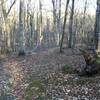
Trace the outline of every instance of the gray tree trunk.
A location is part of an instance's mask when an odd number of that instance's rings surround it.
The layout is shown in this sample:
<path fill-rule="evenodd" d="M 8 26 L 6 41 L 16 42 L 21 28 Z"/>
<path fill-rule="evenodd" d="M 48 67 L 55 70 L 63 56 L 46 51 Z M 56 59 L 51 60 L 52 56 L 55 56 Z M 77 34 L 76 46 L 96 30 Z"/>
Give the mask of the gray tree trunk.
<path fill-rule="evenodd" d="M 61 0 L 58 0 L 58 6 L 57 10 L 58 8 L 57 19 L 57 45 L 61 44 L 60 43 L 61 37 Z"/>
<path fill-rule="evenodd" d="M 97 4 L 96 17 L 95 30 L 95 45 L 98 52 L 100 52 L 100 0 L 97 0 Z"/>
<path fill-rule="evenodd" d="M 61 0 L 52 0 L 53 10 L 53 27 L 55 38 L 56 45 L 59 45 L 60 39 L 60 37 L 61 33 L 60 35 L 61 31 Z"/>
<path fill-rule="evenodd" d="M 70 18 L 69 29 L 69 42 L 68 47 L 71 48 L 72 48 L 73 44 L 73 28 L 72 30 L 73 26 L 73 20 L 74 10 L 74 6 L 75 0 L 72 0 L 72 5 Z"/>
<path fill-rule="evenodd" d="M 57 43 L 57 7 L 56 9 L 57 5 L 57 1 L 56 0 L 52 0 L 53 10 L 53 24 L 54 36 L 54 42 Z"/>
<path fill-rule="evenodd" d="M 33 22 L 34 15 L 30 15 L 30 40 L 29 38 L 30 42 L 30 47 L 32 50 L 33 46 L 33 35 L 34 31 Z"/>
<path fill-rule="evenodd" d="M 25 53 L 25 43 L 24 30 L 24 0 L 20 0 L 19 11 L 19 55 L 24 55 Z"/>
<path fill-rule="evenodd" d="M 86 14 L 88 5 L 88 1 L 86 0 L 85 3 L 83 15 L 81 26 L 81 31 L 79 32 L 83 34 L 82 35 L 81 43 L 83 43 L 83 42 L 86 38 L 86 33 L 85 32 L 86 28 L 85 30 L 86 20 Z"/>
<path fill-rule="evenodd" d="M 39 6 L 40 14 L 39 18 L 40 16 L 39 20 L 40 18 L 39 23 L 39 42 L 40 42 L 39 44 L 41 47 L 43 38 L 42 29 L 42 24 L 43 26 L 42 21 L 42 5 L 41 0 L 39 0 Z"/>
<path fill-rule="evenodd" d="M 10 48 L 11 50 L 11 43 L 10 45 L 11 40 L 10 35 L 10 31 L 9 34 L 7 28 L 9 27 L 9 23 L 7 21 L 9 20 L 7 19 L 10 12 L 16 1 L 17 0 L 14 0 L 10 7 L 9 7 L 7 11 L 6 7 L 6 3 L 8 3 L 4 0 L 1 0 L 0 4 L 2 12 L 3 18 L 2 24 L 3 23 L 4 23 L 3 30 L 4 31 L 3 34 L 4 45 L 3 48 L 4 46 L 3 51 L 5 52 L 9 50 Z"/>
<path fill-rule="evenodd" d="M 71 0 L 67 0 L 66 5 L 65 14 L 64 19 L 64 23 L 63 27 L 61 40 L 60 47 L 60 54 L 62 52 L 63 40 L 64 40 L 65 30 L 67 17 L 68 12 L 68 8 L 69 2 Z"/>
<path fill-rule="evenodd" d="M 42 5 L 41 0 L 39 0 L 39 14 L 37 11 L 37 30 L 38 34 L 37 41 L 37 47 L 40 47 L 42 43 L 43 38 L 42 29 Z"/>

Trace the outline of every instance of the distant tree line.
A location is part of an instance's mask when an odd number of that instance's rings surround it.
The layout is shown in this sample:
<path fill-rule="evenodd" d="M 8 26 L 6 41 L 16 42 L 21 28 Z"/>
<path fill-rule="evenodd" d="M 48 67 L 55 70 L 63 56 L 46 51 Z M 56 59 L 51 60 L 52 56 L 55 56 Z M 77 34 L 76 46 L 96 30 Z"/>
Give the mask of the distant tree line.
<path fill-rule="evenodd" d="M 5 7 L 7 6 L 7 1 L 5 0 L 1 0 L 0 3 L 0 49 L 1 53 L 12 52 L 18 52 L 24 54 L 25 54 L 26 51 L 31 50 L 38 50 L 53 47 L 60 47 L 60 52 L 62 52 L 62 48 L 64 47 L 73 48 L 81 46 L 85 47 L 92 46 L 98 43 L 97 40 L 98 40 L 97 35 L 96 33 L 100 33 L 99 25 L 100 18 L 99 15 L 99 7 L 97 7 L 96 22 L 95 24 L 95 15 L 91 15 L 88 11 L 87 12 L 89 4 L 87 3 L 90 1 L 86 0 L 83 0 L 84 6 L 83 10 L 79 11 L 75 8 L 77 0 L 66 0 L 65 10 L 62 10 L 62 6 L 63 6 L 62 2 L 64 1 L 60 0 L 52 0 L 51 5 L 52 3 L 52 11 L 48 11 L 47 9 L 44 9 L 44 6 L 42 0 L 38 0 L 38 5 L 36 8 L 35 1 L 33 3 L 32 0 L 27 0 L 27 3 L 23 0 L 13 0 L 9 8 Z M 99 0 L 97 0 L 97 5 L 99 6 Z M 20 6 L 16 8 L 17 3 L 19 3 L 18 6 Z M 94 31 L 94 25 L 95 26 L 95 33 Z M 38 8 L 38 10 L 35 9 Z M 96 38 L 93 37 L 96 36 Z"/>

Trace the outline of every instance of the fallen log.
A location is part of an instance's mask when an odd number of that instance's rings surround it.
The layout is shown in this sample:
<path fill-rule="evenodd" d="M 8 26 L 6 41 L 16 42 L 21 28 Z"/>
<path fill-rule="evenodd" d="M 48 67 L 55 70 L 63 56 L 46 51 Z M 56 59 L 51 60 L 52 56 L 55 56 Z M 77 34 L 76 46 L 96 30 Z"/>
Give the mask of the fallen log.
<path fill-rule="evenodd" d="M 79 73 L 79 76 L 92 76 L 96 74 L 100 73 L 100 57 L 98 57 L 98 55 L 94 53 L 91 53 L 85 50 L 79 50 L 81 51 L 86 63 L 86 67 Z"/>

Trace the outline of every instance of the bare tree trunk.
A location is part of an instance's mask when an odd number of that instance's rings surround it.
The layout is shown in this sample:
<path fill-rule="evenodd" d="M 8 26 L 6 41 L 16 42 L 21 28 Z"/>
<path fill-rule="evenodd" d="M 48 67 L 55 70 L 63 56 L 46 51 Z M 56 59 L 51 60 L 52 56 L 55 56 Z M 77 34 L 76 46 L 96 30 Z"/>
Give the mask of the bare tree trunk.
<path fill-rule="evenodd" d="M 95 43 L 96 49 L 99 53 L 100 51 L 100 0 L 97 0 L 97 5 L 96 16 L 95 29 Z"/>
<path fill-rule="evenodd" d="M 86 17 L 87 7 L 88 1 L 86 0 L 85 3 L 83 16 L 82 23 L 82 31 L 81 29 L 82 33 L 82 40 L 84 40 L 85 38 L 85 26 L 86 22 L 85 24 L 86 19 L 85 21 Z M 84 41 L 82 41 L 82 42 L 83 42 Z"/>
<path fill-rule="evenodd" d="M 60 43 L 61 35 L 61 0 L 57 0 L 59 1 L 58 4 L 58 12 L 57 17 L 58 15 L 57 20 L 57 45 L 61 44 Z"/>
<path fill-rule="evenodd" d="M 24 8 L 23 10 L 24 6 L 24 0 L 20 0 L 20 4 L 19 8 L 20 6 L 19 11 L 19 55 L 25 55 L 25 43 L 24 38 L 25 40 L 24 33 Z"/>
<path fill-rule="evenodd" d="M 47 19 L 46 24 L 45 37 L 45 44 L 48 49 L 50 45 L 50 20 L 47 16 L 47 18 L 46 21 Z"/>
<path fill-rule="evenodd" d="M 52 0 L 53 10 L 53 28 L 55 37 L 55 41 L 58 46 L 60 41 L 61 25 L 61 0 Z"/>
<path fill-rule="evenodd" d="M 75 0 L 72 0 L 72 5 L 70 18 L 69 29 L 69 43 L 68 47 L 71 48 L 72 48 L 73 42 L 73 28 L 72 30 L 73 26 L 73 21 L 74 9 L 74 4 Z"/>
<path fill-rule="evenodd" d="M 39 39 L 40 43 L 39 45 L 40 45 L 41 47 L 43 38 L 42 29 L 42 5 L 41 0 L 39 0 L 39 5 L 40 9 L 39 7 L 40 11 L 40 20 L 39 24 L 40 22 L 39 27 L 39 31 L 40 41 Z"/>
<path fill-rule="evenodd" d="M 10 37 L 10 33 L 8 33 L 9 24 L 8 26 L 9 23 L 7 23 L 8 18 L 7 20 L 7 18 L 10 12 L 16 1 L 17 0 L 14 0 L 10 7 L 10 9 L 9 7 L 7 12 L 6 5 L 6 1 L 2 0 L 1 1 L 1 5 L 0 5 L 2 10 L 3 20 L 4 25 L 3 28 L 3 32 L 4 30 L 3 34 L 4 46 L 3 51 L 4 49 L 4 52 L 8 51 L 8 49 L 11 48 L 11 42 L 10 44 L 11 38 Z M 10 48 L 8 48 L 8 47 L 9 47 Z"/>
<path fill-rule="evenodd" d="M 41 0 L 39 0 L 39 14 L 37 11 L 37 30 L 38 34 L 37 43 L 37 47 L 40 47 L 42 42 L 43 37 L 42 32 L 42 7 Z M 38 19 L 38 17 L 39 17 L 39 18 Z"/>
<path fill-rule="evenodd" d="M 53 10 L 53 24 L 54 36 L 54 42 L 57 43 L 57 0 L 52 0 Z"/>
<path fill-rule="evenodd" d="M 28 0 L 27 7 L 27 32 L 29 32 L 29 0 Z"/>
<path fill-rule="evenodd" d="M 60 47 L 60 52 L 62 52 L 63 40 L 64 40 L 65 30 L 67 17 L 68 12 L 68 8 L 69 2 L 71 0 L 67 0 L 66 5 L 65 14 L 64 21 L 63 28 L 62 32 L 63 30 L 62 35 Z"/>
<path fill-rule="evenodd" d="M 30 47 L 32 50 L 33 46 L 33 37 L 34 29 L 33 22 L 34 14 L 32 15 L 30 15 Z"/>
<path fill-rule="evenodd" d="M 1 0 L 1 5 L 0 5 L 2 9 L 3 19 L 3 28 L 2 26 L 3 30 L 3 34 L 1 35 L 3 35 L 3 39 L 4 43 L 3 45 L 4 45 L 2 49 L 4 53 L 5 53 L 7 46 L 7 35 L 6 28 L 7 24 L 6 26 L 7 22 L 6 19 L 7 21 L 6 12 L 6 5 L 4 1 L 5 0 Z"/>
<path fill-rule="evenodd" d="M 38 16 L 39 18 L 39 13 L 37 12 L 36 25 L 36 31 L 37 29 L 36 34 L 36 47 L 38 47 L 39 43 L 39 20 Z"/>

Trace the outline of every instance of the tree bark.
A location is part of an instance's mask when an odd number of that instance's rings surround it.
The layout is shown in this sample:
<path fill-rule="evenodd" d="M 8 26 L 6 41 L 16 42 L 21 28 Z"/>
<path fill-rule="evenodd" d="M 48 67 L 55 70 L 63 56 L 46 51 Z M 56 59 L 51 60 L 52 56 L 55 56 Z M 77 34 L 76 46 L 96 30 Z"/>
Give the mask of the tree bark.
<path fill-rule="evenodd" d="M 62 32 L 63 30 L 62 35 L 60 46 L 60 54 L 62 52 L 63 40 L 64 40 L 65 30 L 67 17 L 68 12 L 68 8 L 69 2 L 71 0 L 67 0 L 66 5 L 65 14 L 64 21 L 63 28 Z"/>
<path fill-rule="evenodd" d="M 95 29 L 95 46 L 97 51 L 100 52 L 100 0 L 97 0 L 97 5 L 96 16 Z"/>
<path fill-rule="evenodd" d="M 73 44 L 73 28 L 72 30 L 73 26 L 73 20 L 74 10 L 74 6 L 75 0 L 72 0 L 72 6 L 70 18 L 69 29 L 69 42 L 68 47 L 71 48 L 72 48 Z"/>
<path fill-rule="evenodd" d="M 19 55 L 24 55 L 25 53 L 25 43 L 24 38 L 25 40 L 24 33 L 24 16 L 23 18 L 24 12 L 24 8 L 23 10 L 24 6 L 24 0 L 20 0 L 20 3 L 19 8 L 20 6 L 19 13 Z"/>

